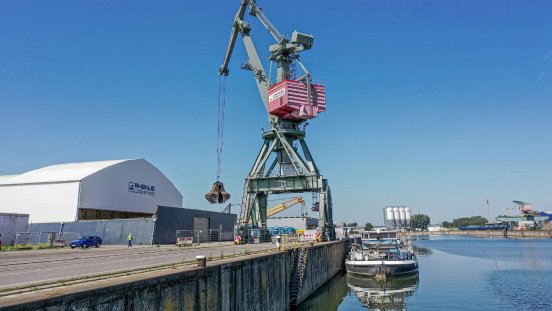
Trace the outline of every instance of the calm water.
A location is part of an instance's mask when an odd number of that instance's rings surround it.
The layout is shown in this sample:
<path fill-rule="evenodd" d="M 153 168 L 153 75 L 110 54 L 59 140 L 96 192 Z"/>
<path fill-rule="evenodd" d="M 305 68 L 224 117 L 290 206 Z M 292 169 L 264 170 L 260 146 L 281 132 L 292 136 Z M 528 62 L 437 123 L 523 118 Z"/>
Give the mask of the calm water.
<path fill-rule="evenodd" d="M 298 310 L 552 310 L 552 240 L 537 239 L 531 240 L 486 239 L 455 237 L 432 237 L 413 240 L 418 255 L 420 270 L 419 275 L 405 278 L 388 278 L 386 285 L 369 279 L 354 278 L 341 273 L 299 306 Z"/>

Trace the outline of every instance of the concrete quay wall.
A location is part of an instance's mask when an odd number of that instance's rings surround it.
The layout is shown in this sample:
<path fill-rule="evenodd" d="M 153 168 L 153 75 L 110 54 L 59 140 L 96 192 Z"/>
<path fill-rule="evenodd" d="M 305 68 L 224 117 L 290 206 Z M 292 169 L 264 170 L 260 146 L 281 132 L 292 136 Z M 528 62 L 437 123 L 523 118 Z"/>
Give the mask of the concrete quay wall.
<path fill-rule="evenodd" d="M 298 249 L 266 255 L 258 255 L 247 258 L 223 260 L 219 263 L 208 262 L 206 268 L 200 268 L 126 282 L 120 282 L 116 285 L 85 289 L 55 296 L 38 299 L 29 299 L 25 302 L 5 304 L 0 297 L 0 310 L 46 310 L 50 311 L 81 310 L 129 310 L 133 311 L 150 310 L 290 310 L 290 282 Z M 298 291 L 297 301 L 302 301 L 342 269 L 345 257 L 346 241 L 338 241 L 309 247 L 302 287 Z"/>
<path fill-rule="evenodd" d="M 296 304 L 299 304 L 344 268 L 347 244 L 344 242 L 332 244 L 332 247 L 325 247 L 325 245 L 311 247 L 309 250 L 302 285 L 298 293 Z"/>
<path fill-rule="evenodd" d="M 400 235 L 409 236 L 416 236 L 439 235 L 448 236 L 446 235 L 465 236 L 483 237 L 500 238 L 552 238 L 552 231 L 550 230 L 482 230 L 467 230 L 463 231 L 455 230 L 448 231 L 424 231 L 404 232 Z"/>

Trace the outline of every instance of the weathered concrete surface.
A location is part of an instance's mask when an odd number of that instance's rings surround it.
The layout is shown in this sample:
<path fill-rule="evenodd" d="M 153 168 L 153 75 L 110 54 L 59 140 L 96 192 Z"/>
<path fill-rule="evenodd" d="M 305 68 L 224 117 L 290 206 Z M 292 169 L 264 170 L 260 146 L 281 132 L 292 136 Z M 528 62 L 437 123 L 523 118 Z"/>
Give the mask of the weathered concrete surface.
<path fill-rule="evenodd" d="M 404 232 L 400 235 L 409 236 L 418 236 L 437 235 L 441 235 L 448 236 L 446 235 L 463 236 L 490 237 L 493 238 L 552 238 L 552 231 L 550 230 L 482 230 L 468 230 L 464 231 L 454 230 L 447 231 L 434 231 L 430 232 L 426 231 Z"/>
<path fill-rule="evenodd" d="M 337 243 L 330 245 L 324 245 L 314 246 L 309 249 L 302 286 L 299 291 L 297 298 L 297 304 L 299 304 L 315 291 L 323 285 L 340 271 L 342 270 L 344 264 L 346 252 L 347 243 Z"/>
<path fill-rule="evenodd" d="M 289 284 L 294 262 L 294 250 L 272 254 L 252 256 L 246 259 L 225 260 L 215 264 L 209 262 L 208 267 L 183 271 L 166 271 L 138 279 L 134 276 L 127 279 L 117 279 L 108 284 L 97 285 L 89 284 L 87 289 L 83 283 L 78 286 L 14 298 L 0 298 L 0 310 L 46 310 L 50 311 L 73 310 L 229 310 L 288 310 L 290 302 Z M 343 265 L 346 245 L 345 241 L 320 244 L 309 249 L 309 260 L 307 260 L 303 286 L 300 291 L 300 298 L 304 299 L 337 273 Z"/>
<path fill-rule="evenodd" d="M 0 252 L 0 291 L 6 291 L 11 288 L 42 283 L 58 283 L 62 281 L 123 272 L 124 271 L 138 272 L 155 266 L 164 265 L 169 266 L 187 261 L 193 261 L 197 255 L 202 255 L 220 258 L 221 254 L 228 256 L 242 255 L 247 252 L 256 253 L 275 249 L 275 245 L 270 243 L 246 245 L 236 245 L 232 242 L 223 242 L 221 243 L 208 243 L 186 247 L 178 247 L 174 245 L 157 247 L 153 246 L 103 246 L 99 248 L 56 249 Z M 0 297 L 5 296 L 0 292 Z"/>

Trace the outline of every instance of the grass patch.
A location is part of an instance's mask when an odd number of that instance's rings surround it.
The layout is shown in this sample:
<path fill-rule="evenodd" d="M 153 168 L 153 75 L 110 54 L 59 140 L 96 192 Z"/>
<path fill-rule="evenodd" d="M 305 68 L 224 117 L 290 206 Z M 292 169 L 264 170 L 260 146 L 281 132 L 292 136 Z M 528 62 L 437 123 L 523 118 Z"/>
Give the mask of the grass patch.
<path fill-rule="evenodd" d="M 53 246 L 47 243 L 44 243 L 35 245 L 27 244 L 20 244 L 13 246 L 2 246 L 2 247 L 1 251 L 15 251 L 30 250 L 49 249 L 54 248 Z"/>

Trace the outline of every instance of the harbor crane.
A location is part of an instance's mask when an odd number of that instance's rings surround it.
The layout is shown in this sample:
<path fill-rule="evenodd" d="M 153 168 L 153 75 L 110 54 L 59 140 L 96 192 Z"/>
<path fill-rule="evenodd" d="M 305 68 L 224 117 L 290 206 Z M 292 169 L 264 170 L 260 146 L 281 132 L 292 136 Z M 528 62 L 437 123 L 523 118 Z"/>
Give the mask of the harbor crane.
<path fill-rule="evenodd" d="M 305 140 L 306 121 L 314 118 L 326 109 L 325 86 L 312 83 L 311 74 L 300 60 L 299 53 L 311 49 L 313 45 L 314 36 L 294 31 L 290 38 L 281 33 L 269 20 L 254 0 L 242 0 L 232 23 L 230 38 L 222 64 L 219 69 L 219 75 L 229 76 L 229 65 L 238 35 L 242 38 L 249 59 L 240 68 L 252 71 L 263 104 L 267 110 L 271 129 L 262 132 L 263 144 L 252 167 L 245 180 L 237 231 L 240 240 L 246 243 L 252 242 L 252 229 L 260 230 L 260 241 L 270 241 L 270 234 L 267 228 L 267 203 L 268 195 L 279 194 L 313 192 L 313 210 L 319 212 L 318 228 L 323 240 L 335 240 L 335 232 L 332 217 L 332 204 L 330 187 L 319 171 Z M 264 68 L 251 37 L 252 26 L 243 19 L 247 10 L 249 14 L 259 20 L 277 42 L 269 47 L 269 55 L 268 60 L 276 65 L 276 80 L 271 82 L 271 75 Z M 295 77 L 295 64 L 299 65 L 303 73 L 300 77 Z"/>

